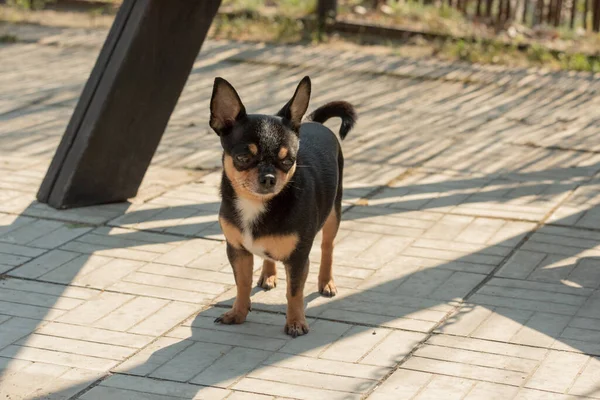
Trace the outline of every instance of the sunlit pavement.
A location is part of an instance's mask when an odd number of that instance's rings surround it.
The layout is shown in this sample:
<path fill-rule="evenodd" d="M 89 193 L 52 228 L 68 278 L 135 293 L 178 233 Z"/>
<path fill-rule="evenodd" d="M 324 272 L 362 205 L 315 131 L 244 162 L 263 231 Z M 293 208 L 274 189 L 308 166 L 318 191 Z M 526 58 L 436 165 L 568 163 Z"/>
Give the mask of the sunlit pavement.
<path fill-rule="evenodd" d="M 105 31 L 54 30 L 43 41 L 0 45 L 0 284 L 0 399 L 226 399 L 233 400 L 302 399 L 484 399 L 565 399 L 600 398 L 600 161 L 599 80 L 584 74 L 539 72 L 421 61 L 301 46 L 274 46 L 212 41 L 205 44 L 138 195 L 131 203 L 58 211 L 35 202 L 35 195 L 104 39 Z M 332 299 L 322 298 L 315 287 L 320 247 L 315 245 L 305 300 L 311 333 L 296 340 L 284 335 L 285 286 L 283 269 L 276 290 L 253 290 L 253 311 L 241 326 L 214 325 L 213 321 L 232 301 L 236 290 L 217 221 L 220 144 L 208 127 L 208 104 L 214 76 L 223 76 L 235 85 L 250 112 L 274 113 L 288 100 L 301 76 L 310 75 L 314 84 L 311 108 L 341 98 L 357 105 L 360 123 L 343 144 L 347 161 L 344 217 L 335 252 L 334 273 L 340 294 Z"/>

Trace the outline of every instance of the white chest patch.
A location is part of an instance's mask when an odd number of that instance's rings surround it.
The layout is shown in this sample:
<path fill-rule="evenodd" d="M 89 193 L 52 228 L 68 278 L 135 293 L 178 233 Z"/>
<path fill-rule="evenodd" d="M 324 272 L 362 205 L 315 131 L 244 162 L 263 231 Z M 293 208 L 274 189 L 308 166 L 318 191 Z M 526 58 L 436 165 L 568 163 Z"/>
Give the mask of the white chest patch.
<path fill-rule="evenodd" d="M 243 198 L 237 198 L 236 207 L 240 217 L 242 226 L 243 246 L 250 252 L 263 258 L 267 258 L 264 253 L 265 249 L 260 246 L 255 245 L 253 236 L 252 235 L 252 227 L 260 215 L 266 211 L 265 203 L 250 200 Z"/>

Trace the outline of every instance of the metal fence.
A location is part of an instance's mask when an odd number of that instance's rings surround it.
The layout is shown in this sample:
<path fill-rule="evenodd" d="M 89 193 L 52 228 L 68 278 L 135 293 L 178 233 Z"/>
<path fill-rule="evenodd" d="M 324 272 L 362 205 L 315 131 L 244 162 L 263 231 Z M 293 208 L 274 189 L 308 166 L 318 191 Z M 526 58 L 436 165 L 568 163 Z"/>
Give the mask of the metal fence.
<path fill-rule="evenodd" d="M 436 7 L 449 6 L 455 8 L 474 20 L 499 26 L 504 26 L 513 21 L 532 27 L 544 25 L 574 29 L 580 27 L 586 30 L 600 31 L 600 0 L 405 0 L 418 2 Z M 338 0 L 318 0 L 317 11 L 322 24 L 336 18 L 338 7 Z M 370 0 L 373 8 L 381 6 L 386 0 Z"/>

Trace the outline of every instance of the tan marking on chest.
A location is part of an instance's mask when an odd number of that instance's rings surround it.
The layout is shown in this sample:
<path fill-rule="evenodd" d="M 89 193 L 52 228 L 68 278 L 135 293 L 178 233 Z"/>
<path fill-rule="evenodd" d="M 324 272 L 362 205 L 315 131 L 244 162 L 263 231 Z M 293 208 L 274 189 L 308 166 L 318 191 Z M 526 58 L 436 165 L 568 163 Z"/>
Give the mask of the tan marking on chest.
<path fill-rule="evenodd" d="M 234 247 L 239 249 L 242 248 L 243 239 L 243 235 L 241 231 L 234 225 L 225 219 L 219 216 L 219 223 L 228 243 Z"/>
<path fill-rule="evenodd" d="M 264 250 L 264 253 L 268 254 L 272 259 L 280 261 L 288 258 L 296 248 L 299 238 L 297 234 L 291 234 L 287 235 L 271 235 L 259 237 L 253 241 L 254 245 Z"/>
<path fill-rule="evenodd" d="M 258 153 L 258 149 L 256 145 L 254 144 L 249 144 L 248 147 L 250 151 L 253 155 L 256 155 Z"/>

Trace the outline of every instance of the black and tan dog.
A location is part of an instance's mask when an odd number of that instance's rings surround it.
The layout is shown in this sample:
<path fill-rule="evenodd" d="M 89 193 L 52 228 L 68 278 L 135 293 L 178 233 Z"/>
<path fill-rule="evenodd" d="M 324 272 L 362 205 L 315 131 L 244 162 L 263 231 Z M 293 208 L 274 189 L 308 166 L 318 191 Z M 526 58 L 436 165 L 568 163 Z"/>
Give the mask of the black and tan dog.
<path fill-rule="evenodd" d="M 343 139 L 355 123 L 356 115 L 352 106 L 345 102 L 332 102 L 317 109 L 308 118 L 311 122 L 301 122 L 309 103 L 312 82 L 306 76 L 298 86 L 292 98 L 275 116 L 248 114 L 235 89 L 221 77 L 215 79 L 210 108 L 210 126 L 219 135 L 223 149 L 223 173 L 221 185 L 222 202 L 219 215 L 219 221 L 227 241 L 227 254 L 234 271 L 237 293 L 233 308 L 215 321 L 227 324 L 238 324 L 244 322 L 251 307 L 250 297 L 253 271 L 253 253 L 264 259 L 259 285 L 267 291 L 276 286 L 276 260 L 284 263 L 287 276 L 287 314 L 285 332 L 294 337 L 308 333 L 309 328 L 305 320 L 303 291 L 309 268 L 309 254 L 316 234 L 323 229 L 322 252 L 318 284 L 319 291 L 326 296 L 334 296 L 337 291 L 332 275 L 332 260 L 333 244 L 340 222 L 341 213 L 343 158 L 339 142 L 334 133 L 322 124 L 331 117 L 339 117 L 343 120 L 339 135 Z"/>

